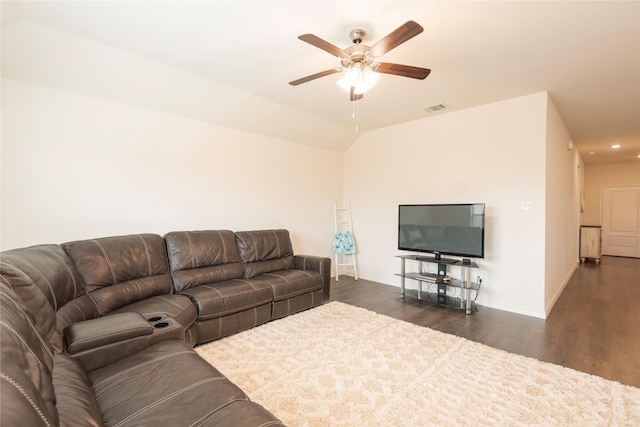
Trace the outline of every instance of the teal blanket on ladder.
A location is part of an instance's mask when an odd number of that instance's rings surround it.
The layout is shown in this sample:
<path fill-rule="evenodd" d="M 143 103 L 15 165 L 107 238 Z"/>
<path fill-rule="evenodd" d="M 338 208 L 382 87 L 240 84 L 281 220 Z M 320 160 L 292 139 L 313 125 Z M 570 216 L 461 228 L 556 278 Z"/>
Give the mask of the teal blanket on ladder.
<path fill-rule="evenodd" d="M 343 233 L 339 232 L 335 234 L 333 248 L 333 252 L 336 254 L 355 254 L 356 250 L 353 235 L 350 231 L 347 231 Z"/>

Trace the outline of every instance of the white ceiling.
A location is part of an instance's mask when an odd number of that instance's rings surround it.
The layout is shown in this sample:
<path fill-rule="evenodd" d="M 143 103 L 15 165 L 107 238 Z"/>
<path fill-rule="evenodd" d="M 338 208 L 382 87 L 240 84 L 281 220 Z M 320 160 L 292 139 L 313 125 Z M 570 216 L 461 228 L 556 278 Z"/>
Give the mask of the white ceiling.
<path fill-rule="evenodd" d="M 264 135 L 344 151 L 359 135 L 368 130 L 548 90 L 586 164 L 640 160 L 640 36 L 640 1 L 534 1 L 530 2 L 394 1 L 270 1 L 14 2 L 2 1 L 2 77 L 100 96 L 189 117 L 229 125 Z M 424 32 L 386 54 L 382 60 L 432 69 L 431 75 L 423 81 L 387 75 L 355 106 L 336 84 L 337 74 L 292 87 L 289 81 L 340 65 L 337 58 L 296 38 L 302 33 L 312 33 L 343 49 L 350 45 L 349 32 L 358 27 L 366 30 L 365 44 L 371 45 L 410 19 L 424 26 Z M 443 102 L 449 109 L 432 114 L 424 108 Z M 358 132 L 351 114 L 356 107 Z M 620 150 L 611 150 L 611 144 L 622 144 Z"/>

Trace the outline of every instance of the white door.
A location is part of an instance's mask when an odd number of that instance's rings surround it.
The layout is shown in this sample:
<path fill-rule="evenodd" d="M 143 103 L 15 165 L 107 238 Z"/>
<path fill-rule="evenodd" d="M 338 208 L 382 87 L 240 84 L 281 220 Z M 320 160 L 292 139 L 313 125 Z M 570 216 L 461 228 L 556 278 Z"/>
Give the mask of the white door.
<path fill-rule="evenodd" d="M 620 256 L 640 258 L 640 187 L 604 187 L 603 191 L 602 204 L 603 212 L 602 221 L 602 254 Z"/>

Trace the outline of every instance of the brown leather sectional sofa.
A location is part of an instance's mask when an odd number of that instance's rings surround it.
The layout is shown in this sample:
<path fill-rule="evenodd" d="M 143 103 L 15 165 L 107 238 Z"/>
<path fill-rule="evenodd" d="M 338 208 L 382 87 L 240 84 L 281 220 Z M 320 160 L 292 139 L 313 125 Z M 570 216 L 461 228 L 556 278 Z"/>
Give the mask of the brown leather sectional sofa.
<path fill-rule="evenodd" d="M 221 373 L 198 356 L 193 347 L 320 304 L 329 297 L 330 275 L 330 258 L 294 255 L 287 230 L 233 232 L 226 230 L 170 232 L 164 236 L 145 234 L 100 238 L 66 243 L 41 245 L 7 251 L 0 254 L 0 351 L 0 425 L 184 426 L 215 425 L 242 426 L 276 426 L 283 425 L 268 410 L 253 402 Z"/>

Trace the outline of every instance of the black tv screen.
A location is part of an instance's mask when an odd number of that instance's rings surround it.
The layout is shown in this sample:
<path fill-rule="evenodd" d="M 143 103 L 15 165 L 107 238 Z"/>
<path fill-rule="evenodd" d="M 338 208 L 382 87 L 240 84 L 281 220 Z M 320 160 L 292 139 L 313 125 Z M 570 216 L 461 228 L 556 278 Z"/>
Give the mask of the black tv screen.
<path fill-rule="evenodd" d="M 476 203 L 474 204 L 437 204 L 399 205 L 398 246 L 399 250 L 433 253 L 438 257 L 442 255 L 449 255 L 473 258 L 484 258 L 485 203 Z"/>

